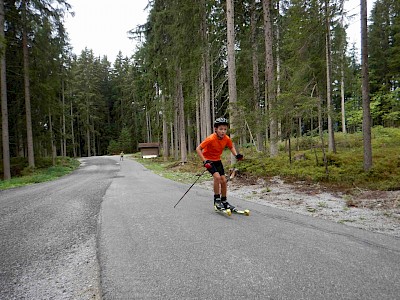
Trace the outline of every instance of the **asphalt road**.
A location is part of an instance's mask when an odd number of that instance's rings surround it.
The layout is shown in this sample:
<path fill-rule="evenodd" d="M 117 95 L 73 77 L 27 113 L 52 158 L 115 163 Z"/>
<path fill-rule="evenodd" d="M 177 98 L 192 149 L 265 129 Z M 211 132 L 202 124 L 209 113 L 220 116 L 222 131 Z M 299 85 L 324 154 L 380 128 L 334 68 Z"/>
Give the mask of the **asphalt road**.
<path fill-rule="evenodd" d="M 115 159 L 111 157 L 105 158 L 94 157 L 82 160 L 82 167 L 73 173 L 58 180 L 4 191 L 0 191 L 0 299 L 100 299 L 99 268 L 96 252 L 97 246 L 98 218 L 104 194 L 118 172 L 120 168 Z"/>
<path fill-rule="evenodd" d="M 118 157 L 86 158 L 81 169 L 57 181 L 24 188 L 0 192 L 0 269 L 0 299 L 245 299 L 400 299 L 400 239 L 357 229 L 343 225 L 299 215 L 234 198 L 229 199 L 232 204 L 251 210 L 251 217 L 236 215 L 229 217 L 213 211 L 212 204 L 212 192 L 195 186 L 174 210 L 173 206 L 190 185 L 177 183 L 160 177 L 130 159 L 120 162 Z"/>

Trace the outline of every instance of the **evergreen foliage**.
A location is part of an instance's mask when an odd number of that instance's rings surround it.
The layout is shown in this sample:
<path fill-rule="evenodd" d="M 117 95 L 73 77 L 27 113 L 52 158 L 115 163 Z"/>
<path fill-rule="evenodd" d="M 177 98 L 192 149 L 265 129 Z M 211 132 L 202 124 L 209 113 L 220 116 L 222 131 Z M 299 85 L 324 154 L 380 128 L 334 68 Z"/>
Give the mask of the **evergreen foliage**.
<path fill-rule="evenodd" d="M 170 151 L 163 151 L 185 163 L 185 151 L 191 151 L 211 129 L 212 119 L 220 116 L 231 117 L 229 109 L 227 57 L 226 1 L 153 0 L 149 2 L 149 15 L 146 23 L 131 31 L 131 38 L 141 39 L 140 45 L 133 57 L 124 57 L 121 52 L 113 63 L 105 57 L 96 57 L 90 48 L 73 55 L 68 42 L 68 35 L 63 26 L 63 19 L 70 9 L 67 1 L 36 0 L 29 1 L 26 24 L 21 17 L 21 1 L 5 1 L 5 27 L 10 157 L 27 157 L 27 130 L 25 115 L 22 38 L 23 26 L 28 25 L 28 31 L 33 139 L 36 157 L 51 157 L 54 148 L 58 156 L 85 156 L 135 152 L 140 142 L 158 142 Z M 327 107 L 327 85 L 325 48 L 326 20 L 329 16 L 329 35 L 331 39 L 333 121 L 336 133 L 344 125 L 351 134 L 362 129 L 362 109 L 360 67 L 357 50 L 346 43 L 346 13 L 343 9 L 343 0 L 318 1 L 312 0 L 271 1 L 270 10 L 273 22 L 273 53 L 276 75 L 277 99 L 272 112 L 267 111 L 264 34 L 262 1 L 256 0 L 235 1 L 235 44 L 238 111 L 234 131 L 238 147 L 253 144 L 261 145 L 257 148 L 268 153 L 270 113 L 278 117 L 280 142 L 285 142 L 303 135 L 316 136 L 318 131 L 327 131 Z M 400 3 L 395 0 L 376 0 L 371 15 L 369 31 L 371 102 L 372 124 L 387 127 L 400 127 Z M 342 84 L 344 88 L 346 125 L 342 124 L 340 114 Z M 325 1 L 330 10 L 325 10 Z"/>

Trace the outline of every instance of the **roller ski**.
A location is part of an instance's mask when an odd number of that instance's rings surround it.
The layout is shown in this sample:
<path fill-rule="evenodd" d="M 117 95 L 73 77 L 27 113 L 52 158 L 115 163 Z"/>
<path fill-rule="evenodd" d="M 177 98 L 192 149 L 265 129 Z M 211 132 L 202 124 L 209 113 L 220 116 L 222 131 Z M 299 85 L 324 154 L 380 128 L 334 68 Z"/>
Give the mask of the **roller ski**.
<path fill-rule="evenodd" d="M 241 214 L 247 216 L 251 215 L 250 214 L 250 211 L 248 209 L 244 210 L 239 210 L 235 207 L 227 202 L 228 201 L 223 201 L 222 203 L 225 209 L 229 209 L 232 213 L 237 214 Z"/>
<path fill-rule="evenodd" d="M 214 208 L 216 212 L 220 212 L 225 214 L 229 216 L 231 216 L 232 213 L 230 209 L 229 208 L 225 208 L 225 206 L 223 205 L 221 200 L 215 200 L 214 203 Z"/>
<path fill-rule="evenodd" d="M 250 211 L 247 209 L 243 210 L 239 210 L 235 209 L 237 210 L 231 211 L 236 214 L 241 214 L 246 216 L 250 216 Z"/>

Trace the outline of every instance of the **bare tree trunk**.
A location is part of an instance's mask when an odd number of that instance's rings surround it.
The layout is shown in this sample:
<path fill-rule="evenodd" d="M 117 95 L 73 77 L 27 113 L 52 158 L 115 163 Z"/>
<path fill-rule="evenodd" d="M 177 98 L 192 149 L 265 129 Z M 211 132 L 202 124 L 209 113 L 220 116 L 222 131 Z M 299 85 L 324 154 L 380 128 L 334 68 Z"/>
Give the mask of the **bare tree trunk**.
<path fill-rule="evenodd" d="M 202 139 L 201 138 L 201 130 L 200 121 L 200 110 L 199 112 L 200 107 L 199 102 L 200 101 L 199 98 L 196 102 L 196 145 L 198 145 L 200 144 Z"/>
<path fill-rule="evenodd" d="M 91 147 L 90 132 L 89 125 L 86 130 L 86 134 L 87 146 L 87 157 L 91 157 Z"/>
<path fill-rule="evenodd" d="M 198 107 L 199 111 L 200 131 L 200 139 L 203 140 L 207 135 L 207 129 L 206 122 L 207 122 L 206 118 L 205 109 L 204 90 L 204 76 L 205 78 L 204 64 L 201 68 L 201 70 L 199 84 L 201 91 L 200 95 L 199 96 L 199 103 Z"/>
<path fill-rule="evenodd" d="M 227 8 L 226 12 L 227 18 L 227 37 L 228 69 L 228 83 L 229 101 L 230 123 L 231 134 L 231 138 L 234 139 L 235 135 L 234 130 L 238 127 L 236 118 L 237 114 L 237 98 L 236 75 L 235 50 L 235 42 L 234 19 L 234 0 L 227 0 Z M 236 161 L 236 158 L 231 154 L 231 162 L 233 165 Z"/>
<path fill-rule="evenodd" d="M 270 125 L 270 156 L 274 157 L 278 155 L 278 127 L 277 118 L 275 110 L 276 101 L 275 80 L 275 73 L 273 55 L 273 38 L 271 10 L 271 0 L 263 0 L 264 23 L 265 43 L 265 90 L 266 104 L 267 102 L 269 107 Z"/>
<path fill-rule="evenodd" d="M 169 147 L 168 132 L 167 119 L 166 112 L 166 108 L 165 97 L 163 93 L 161 97 L 162 98 L 163 112 L 162 117 L 162 121 L 163 139 L 163 156 L 165 161 L 168 159 L 169 155 Z"/>
<path fill-rule="evenodd" d="M 363 110 L 363 121 L 362 125 L 363 131 L 364 162 L 364 170 L 367 171 L 372 168 L 372 156 L 371 133 L 371 119 L 370 106 L 369 85 L 368 62 L 368 45 L 367 10 L 367 0 L 361 0 L 361 43 L 362 77 L 362 88 Z"/>
<path fill-rule="evenodd" d="M 175 138 L 174 129 L 176 121 L 176 111 L 175 109 L 174 119 L 174 123 L 172 122 L 170 122 L 170 131 L 171 139 L 170 137 L 171 143 L 171 156 L 173 156 L 175 160 L 176 158 L 177 160 L 176 148 L 175 148 L 177 143 Z"/>
<path fill-rule="evenodd" d="M 66 115 L 65 106 L 65 94 L 64 79 L 62 79 L 62 146 L 61 148 L 62 156 L 67 156 L 66 149 L 66 122 L 65 113 Z"/>
<path fill-rule="evenodd" d="M 186 136 L 185 123 L 184 104 L 184 100 L 182 83 L 181 78 L 181 70 L 179 66 L 177 75 L 178 83 L 177 89 L 178 111 L 178 122 L 180 146 L 181 160 L 182 164 L 187 162 L 187 155 Z"/>
<path fill-rule="evenodd" d="M 27 35 L 27 22 L 28 24 L 26 13 L 27 15 L 27 0 L 22 0 L 22 12 L 23 24 L 22 43 L 23 50 L 24 80 L 25 101 L 26 117 L 27 139 L 27 144 L 28 158 L 29 166 L 34 168 L 35 166 L 32 129 L 31 112 L 30 88 L 29 65 L 28 40 Z"/>
<path fill-rule="evenodd" d="M 5 20 L 4 5 L 4 0 L 0 0 L 0 57 L 1 55 L 0 64 L 1 97 L 2 123 L 2 145 L 3 151 L 2 155 L 3 161 L 3 179 L 7 180 L 11 179 L 10 164 L 9 132 L 8 119 L 8 108 L 7 93 L 6 70 L 6 52 L 5 41 L 4 24 Z"/>
<path fill-rule="evenodd" d="M 93 140 L 92 145 L 92 153 L 95 157 L 97 155 L 96 144 L 96 133 L 94 121 L 93 122 L 93 123 L 91 127 L 92 129 L 92 142 Z"/>
<path fill-rule="evenodd" d="M 146 125 L 147 131 L 146 129 L 147 137 L 147 141 L 148 143 L 152 142 L 152 129 L 151 125 L 150 118 L 147 107 L 146 105 L 145 111 L 146 109 L 145 113 L 146 121 Z"/>
<path fill-rule="evenodd" d="M 278 23 L 276 27 L 276 99 L 279 99 L 281 91 L 281 71 L 280 50 L 280 24 L 279 19 L 278 19 Z M 282 123 L 281 118 L 277 118 L 278 126 L 277 132 L 279 141 L 281 138 L 282 140 Z M 276 0 L 276 10 L 278 14 L 278 18 L 280 17 L 280 0 Z"/>
<path fill-rule="evenodd" d="M 88 99 L 85 101 L 87 101 L 86 106 L 87 104 L 87 108 L 86 115 L 87 113 L 86 120 L 86 132 L 87 150 L 87 157 L 91 157 L 91 142 L 90 127 L 90 123 L 89 108 Z"/>
<path fill-rule="evenodd" d="M 203 94 L 202 100 L 204 101 L 204 109 L 202 112 L 204 115 L 203 124 L 201 125 L 205 127 L 205 136 L 202 137 L 202 139 L 211 134 L 212 130 L 211 125 L 211 104 L 210 106 L 211 98 L 210 100 L 211 94 L 210 65 L 210 57 L 209 44 L 207 22 L 207 18 L 206 5 L 204 0 L 202 0 L 202 7 L 204 8 L 204 12 L 202 18 L 201 29 L 203 44 L 203 53 L 202 60 L 203 64 L 202 71 L 203 73 L 201 77 L 202 81 L 201 83 Z"/>
<path fill-rule="evenodd" d="M 344 84 L 345 86 L 344 77 L 344 65 L 342 62 L 341 77 L 341 110 L 342 128 L 342 132 L 346 134 L 347 132 L 346 124 L 345 111 L 345 89 Z M 343 58 L 344 60 L 344 57 Z"/>
<path fill-rule="evenodd" d="M 211 93 L 211 120 L 212 122 L 216 119 L 215 114 L 215 98 L 214 83 L 213 66 L 212 62 L 213 62 L 211 55 L 210 58 L 210 75 Z"/>
<path fill-rule="evenodd" d="M 253 101 L 255 113 L 256 120 L 261 121 L 262 119 L 262 110 L 260 104 L 260 95 L 259 72 L 258 47 L 257 40 L 257 26 L 256 9 L 255 5 L 257 0 L 253 0 L 251 3 L 251 14 L 250 18 L 251 34 L 252 59 L 253 87 Z M 262 131 L 262 125 L 257 122 L 256 127 L 256 142 L 255 144 L 257 151 L 264 151 L 264 143 Z"/>
<path fill-rule="evenodd" d="M 345 135 L 347 132 L 346 124 L 345 111 L 345 74 L 344 70 L 345 66 L 345 59 L 346 41 L 345 36 L 344 34 L 342 39 L 341 60 L 341 113 L 342 127 L 342 131 Z M 344 0 L 342 0 L 341 5 L 341 27 L 344 28 L 344 11 L 343 13 Z"/>
<path fill-rule="evenodd" d="M 52 115 L 50 109 L 49 110 L 49 128 L 50 134 L 51 146 L 52 164 L 54 166 L 56 162 L 56 148 L 55 144 L 53 128 L 52 119 Z"/>
<path fill-rule="evenodd" d="M 319 134 L 321 142 L 321 149 L 323 154 L 323 158 L 325 169 L 326 175 L 329 176 L 329 172 L 325 150 L 325 145 L 323 137 L 322 112 L 322 101 L 321 96 L 319 96 L 318 107 L 318 120 Z"/>
<path fill-rule="evenodd" d="M 332 101 L 331 96 L 332 98 L 331 85 L 331 52 L 330 29 L 330 19 L 329 0 L 325 0 L 325 9 L 326 31 L 325 35 L 326 39 L 326 77 L 327 83 L 326 87 L 327 95 L 327 101 L 328 123 L 328 150 L 336 153 L 336 148 L 335 144 L 334 135 L 332 115 L 333 111 L 332 106 Z"/>
<path fill-rule="evenodd" d="M 192 138 L 191 130 L 192 122 L 191 124 L 191 119 L 188 115 L 187 120 L 187 152 L 190 153 L 193 151 L 193 147 Z"/>
<path fill-rule="evenodd" d="M 174 139 L 174 159 L 177 160 L 179 159 L 179 132 L 178 109 L 177 102 L 176 105 L 174 121 L 174 127 L 173 125 L 174 131 L 174 135 L 173 133 Z M 178 99 L 174 100 L 177 101 L 177 100 Z"/>
<path fill-rule="evenodd" d="M 72 100 L 70 106 L 71 122 L 71 137 L 72 141 L 73 151 L 74 158 L 77 157 L 76 144 L 75 140 L 74 127 L 74 122 L 73 111 L 73 107 Z"/>

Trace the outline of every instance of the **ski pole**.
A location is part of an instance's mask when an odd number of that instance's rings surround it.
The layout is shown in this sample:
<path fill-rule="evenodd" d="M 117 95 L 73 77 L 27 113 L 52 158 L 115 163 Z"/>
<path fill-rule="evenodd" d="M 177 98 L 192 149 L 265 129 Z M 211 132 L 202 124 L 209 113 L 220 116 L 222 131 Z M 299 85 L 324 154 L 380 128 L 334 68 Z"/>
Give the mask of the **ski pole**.
<path fill-rule="evenodd" d="M 197 175 L 198 177 L 189 188 L 183 195 L 179 200 L 174 206 L 174 209 L 184 197 L 194 185 L 199 179 L 207 170 L 206 168 L 200 175 Z"/>

